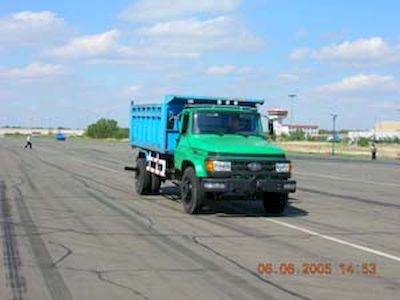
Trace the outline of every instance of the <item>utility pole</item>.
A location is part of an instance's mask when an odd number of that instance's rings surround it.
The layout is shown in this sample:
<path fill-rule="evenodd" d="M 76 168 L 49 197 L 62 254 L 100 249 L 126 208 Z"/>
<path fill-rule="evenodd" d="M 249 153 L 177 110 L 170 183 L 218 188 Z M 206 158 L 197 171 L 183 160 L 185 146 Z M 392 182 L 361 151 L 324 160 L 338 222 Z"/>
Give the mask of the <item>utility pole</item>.
<path fill-rule="evenodd" d="M 290 120 L 290 125 L 293 125 L 293 101 L 296 96 L 296 94 L 289 94 L 288 97 L 290 98 L 291 102 Z"/>
<path fill-rule="evenodd" d="M 331 114 L 333 123 L 333 127 L 332 140 L 332 156 L 335 156 L 335 151 L 336 135 L 336 119 L 338 115 L 336 114 Z"/>

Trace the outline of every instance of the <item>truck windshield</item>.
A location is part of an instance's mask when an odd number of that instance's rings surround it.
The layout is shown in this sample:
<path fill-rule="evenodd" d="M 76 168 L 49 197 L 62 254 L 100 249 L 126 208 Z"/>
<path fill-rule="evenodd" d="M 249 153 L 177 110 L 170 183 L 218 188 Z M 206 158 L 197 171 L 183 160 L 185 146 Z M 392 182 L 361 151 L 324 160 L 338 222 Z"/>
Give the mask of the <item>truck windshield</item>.
<path fill-rule="evenodd" d="M 245 113 L 223 112 L 198 112 L 194 114 L 193 131 L 194 134 L 205 134 L 209 133 L 214 134 L 231 134 L 254 135 L 260 135 L 259 115 L 254 113 Z"/>

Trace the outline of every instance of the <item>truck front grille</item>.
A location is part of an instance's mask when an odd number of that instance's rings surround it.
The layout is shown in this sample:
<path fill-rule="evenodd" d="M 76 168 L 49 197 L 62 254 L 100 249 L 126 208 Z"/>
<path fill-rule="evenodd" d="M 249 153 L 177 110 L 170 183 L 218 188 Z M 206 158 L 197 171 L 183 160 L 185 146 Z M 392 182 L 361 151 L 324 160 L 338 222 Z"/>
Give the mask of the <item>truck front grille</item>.
<path fill-rule="evenodd" d="M 257 162 L 261 164 L 262 168 L 259 172 L 264 172 L 262 173 L 269 172 L 274 172 L 275 170 L 275 161 L 232 161 L 232 165 L 231 165 L 233 173 L 234 172 L 249 172 L 248 165 L 249 164 L 253 162 Z"/>

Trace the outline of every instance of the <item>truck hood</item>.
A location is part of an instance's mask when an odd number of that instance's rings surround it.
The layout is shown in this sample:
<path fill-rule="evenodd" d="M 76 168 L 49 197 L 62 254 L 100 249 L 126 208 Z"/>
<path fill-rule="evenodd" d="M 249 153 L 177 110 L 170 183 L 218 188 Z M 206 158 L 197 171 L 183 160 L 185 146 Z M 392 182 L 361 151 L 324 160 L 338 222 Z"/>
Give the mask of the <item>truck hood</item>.
<path fill-rule="evenodd" d="M 210 152 L 233 154 L 245 154 L 268 155 L 279 156 L 285 154 L 284 151 L 261 137 L 255 136 L 247 136 L 227 134 L 223 135 L 205 134 L 193 135 L 190 141 L 191 147 Z"/>

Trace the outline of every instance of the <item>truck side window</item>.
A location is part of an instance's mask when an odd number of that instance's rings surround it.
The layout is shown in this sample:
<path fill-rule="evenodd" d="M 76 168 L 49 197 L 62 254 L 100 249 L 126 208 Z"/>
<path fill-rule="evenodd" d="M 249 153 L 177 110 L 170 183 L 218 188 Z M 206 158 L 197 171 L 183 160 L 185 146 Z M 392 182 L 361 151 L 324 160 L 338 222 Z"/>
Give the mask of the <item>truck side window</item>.
<path fill-rule="evenodd" d="M 188 129 L 189 121 L 189 114 L 185 114 L 183 117 L 182 130 L 181 134 L 182 132 L 182 134 L 186 134 Z"/>
<path fill-rule="evenodd" d="M 167 122 L 167 128 L 168 130 L 172 130 L 174 127 L 175 120 L 175 116 L 174 116 L 173 112 L 169 112 Z"/>

